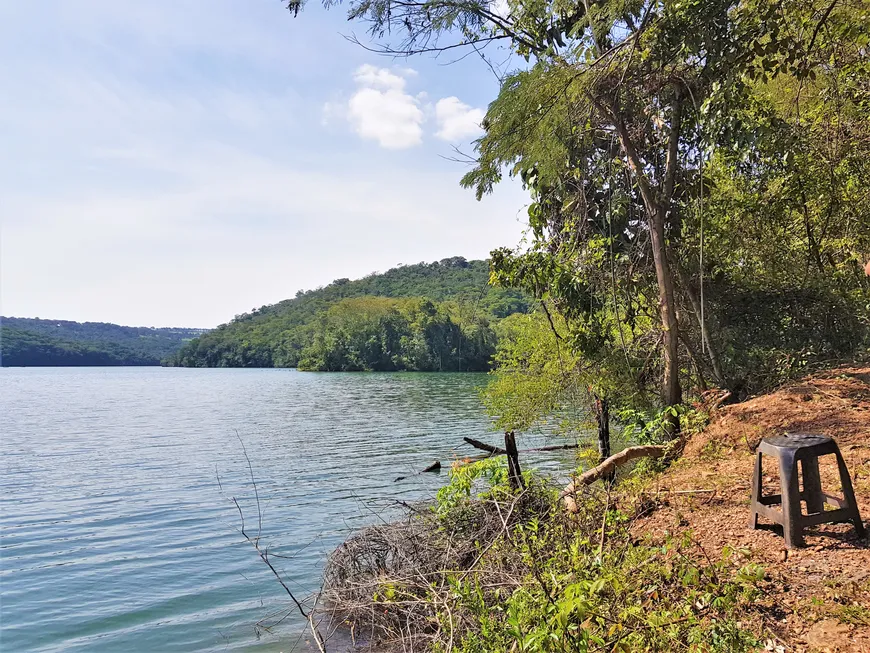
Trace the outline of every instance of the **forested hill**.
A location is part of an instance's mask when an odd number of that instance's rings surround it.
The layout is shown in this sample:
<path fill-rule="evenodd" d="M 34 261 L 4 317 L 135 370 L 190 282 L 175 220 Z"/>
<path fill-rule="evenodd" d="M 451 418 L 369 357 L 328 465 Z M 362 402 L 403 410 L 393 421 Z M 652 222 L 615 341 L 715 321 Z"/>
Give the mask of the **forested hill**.
<path fill-rule="evenodd" d="M 382 273 L 374 273 L 358 280 L 338 279 L 323 288 L 299 293 L 294 298 L 244 314 L 185 345 L 171 361 L 175 365 L 197 367 L 297 367 L 318 370 L 486 370 L 496 342 L 490 323 L 512 313 L 528 311 L 529 299 L 519 291 L 489 287 L 489 262 L 456 257 L 430 263 L 401 266 Z"/>
<path fill-rule="evenodd" d="M 8 317 L 0 317 L 0 349 L 3 366 L 93 366 L 116 365 L 159 365 L 162 360 L 174 354 L 186 342 L 204 333 L 205 329 L 130 327 L 106 323 Z"/>

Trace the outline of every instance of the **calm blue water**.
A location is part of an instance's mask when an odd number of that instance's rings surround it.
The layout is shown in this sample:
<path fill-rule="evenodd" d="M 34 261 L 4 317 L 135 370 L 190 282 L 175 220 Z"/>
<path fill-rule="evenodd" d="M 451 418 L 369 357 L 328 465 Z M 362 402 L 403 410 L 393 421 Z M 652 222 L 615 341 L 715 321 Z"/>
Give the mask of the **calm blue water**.
<path fill-rule="evenodd" d="M 446 478 L 428 473 L 396 484 L 392 479 L 469 450 L 454 451 L 464 435 L 495 441 L 476 393 L 487 377 L 475 374 L 320 374 L 281 370 L 211 370 L 156 368 L 9 368 L 0 370 L 0 647 L 4 651 L 304 651 L 307 632 L 278 584 L 239 533 L 239 513 L 228 497 L 238 497 L 250 532 L 257 529 L 257 510 L 240 439 L 247 448 L 261 497 L 263 542 L 288 559 L 276 559 L 291 587 L 302 596 L 317 592 L 324 556 L 354 529 L 389 514 L 390 498 L 415 499 L 430 495 Z"/>

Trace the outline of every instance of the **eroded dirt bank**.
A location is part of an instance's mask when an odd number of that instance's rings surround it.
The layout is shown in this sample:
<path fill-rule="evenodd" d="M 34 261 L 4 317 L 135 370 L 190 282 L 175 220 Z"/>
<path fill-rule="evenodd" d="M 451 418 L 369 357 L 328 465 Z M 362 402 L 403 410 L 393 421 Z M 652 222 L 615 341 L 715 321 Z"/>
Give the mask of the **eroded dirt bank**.
<path fill-rule="evenodd" d="M 648 514 L 637 521 L 633 529 L 636 535 L 651 534 L 654 538 L 688 529 L 709 556 L 718 556 L 727 546 L 763 566 L 767 573 L 765 584 L 766 595 L 757 614 L 747 615 L 753 626 L 785 651 L 870 652 L 870 542 L 857 539 L 851 524 L 824 525 L 807 529 L 805 549 L 786 551 L 780 529 L 769 526 L 754 531 L 747 528 L 750 481 L 754 460 L 753 450 L 762 437 L 790 432 L 820 433 L 836 438 L 850 471 L 864 524 L 870 519 L 870 367 L 850 367 L 826 372 L 745 402 L 716 409 L 707 428 L 688 442 L 682 458 L 647 489 Z M 833 495 L 841 492 L 833 456 L 821 459 L 822 488 Z M 764 487 L 767 494 L 778 493 L 778 475 L 773 463 L 764 467 Z"/>

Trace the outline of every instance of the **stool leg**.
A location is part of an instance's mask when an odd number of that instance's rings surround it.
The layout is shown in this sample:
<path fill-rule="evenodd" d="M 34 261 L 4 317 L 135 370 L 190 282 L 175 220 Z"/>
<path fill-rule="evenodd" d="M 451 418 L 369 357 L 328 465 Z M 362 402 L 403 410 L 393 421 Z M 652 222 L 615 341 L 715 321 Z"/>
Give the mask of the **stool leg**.
<path fill-rule="evenodd" d="M 760 499 L 761 489 L 762 463 L 762 454 L 759 450 L 756 455 L 756 460 L 752 480 L 752 485 L 750 503 L 750 513 L 749 528 L 755 530 L 758 525 L 758 513 L 756 508 Z"/>
<path fill-rule="evenodd" d="M 782 496 L 783 529 L 786 545 L 789 549 L 804 546 L 802 531 L 801 510 L 796 461 L 793 452 L 783 452 L 780 457 L 780 477 Z"/>
<path fill-rule="evenodd" d="M 851 519 L 855 527 L 856 533 L 859 539 L 863 538 L 866 532 L 859 511 L 849 473 L 844 460 L 838 448 L 835 452 L 837 460 L 841 483 L 845 501 L 848 503 L 848 508 L 852 514 Z"/>
<path fill-rule="evenodd" d="M 807 504 L 807 512 L 810 514 L 824 511 L 824 497 L 822 493 L 818 459 L 817 457 L 801 459 L 801 465 L 804 490 L 803 497 Z"/>

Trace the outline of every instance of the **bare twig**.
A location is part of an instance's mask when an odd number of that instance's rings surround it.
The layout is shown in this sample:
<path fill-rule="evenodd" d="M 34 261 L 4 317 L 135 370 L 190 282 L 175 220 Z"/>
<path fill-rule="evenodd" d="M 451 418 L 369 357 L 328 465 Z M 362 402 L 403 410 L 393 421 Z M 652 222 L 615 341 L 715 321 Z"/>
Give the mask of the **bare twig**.
<path fill-rule="evenodd" d="M 256 540 L 258 541 L 262 533 L 262 513 L 260 507 L 260 503 L 257 484 L 255 478 L 252 465 L 244 443 L 237 429 L 235 432 L 241 446 L 248 468 L 255 496 L 258 515 L 258 530 Z"/>
<path fill-rule="evenodd" d="M 236 497 L 230 497 L 230 501 L 234 504 L 240 515 L 240 532 L 247 542 L 254 548 L 262 562 L 267 566 L 283 589 L 291 599 L 301 616 L 306 620 L 313 635 L 317 646 L 320 653 L 326 653 L 325 642 L 314 621 L 314 617 L 317 600 L 316 596 L 314 607 L 310 610 L 306 610 L 304 605 L 296 596 L 285 581 L 270 559 L 270 552 L 268 548 L 263 548 L 259 545 L 262 534 L 262 510 L 256 481 L 252 464 L 243 440 L 237 430 L 236 432 L 245 458 L 254 492 L 257 512 L 257 518 L 258 528 L 256 536 L 251 536 L 246 530 L 244 515 L 242 508 Z M 223 488 L 216 468 L 216 473 L 219 486 L 222 492 Z"/>

